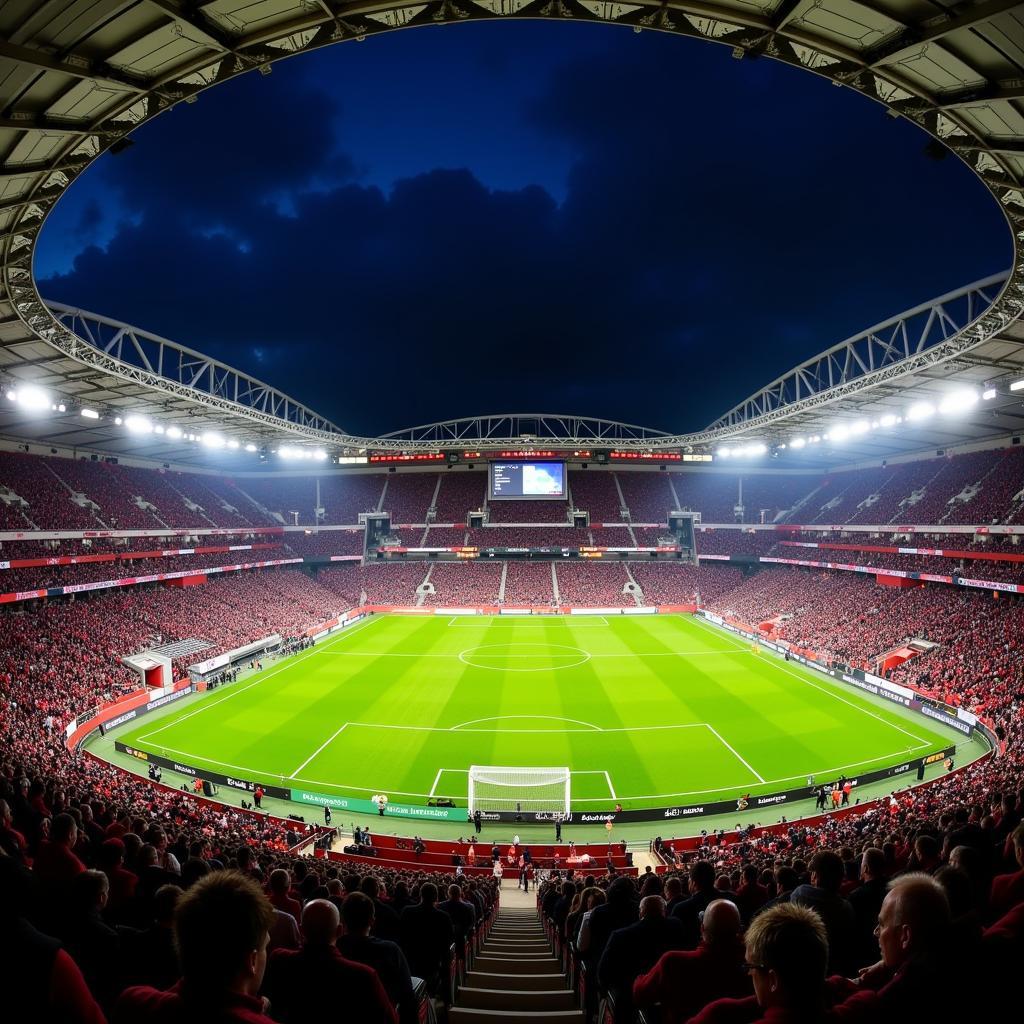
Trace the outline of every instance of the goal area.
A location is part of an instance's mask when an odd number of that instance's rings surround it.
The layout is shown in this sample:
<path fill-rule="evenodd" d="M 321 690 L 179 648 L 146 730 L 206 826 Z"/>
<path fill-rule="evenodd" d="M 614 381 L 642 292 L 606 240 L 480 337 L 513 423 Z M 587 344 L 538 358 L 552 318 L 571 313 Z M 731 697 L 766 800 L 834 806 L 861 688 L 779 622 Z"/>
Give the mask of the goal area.
<path fill-rule="evenodd" d="M 569 815 L 571 771 L 566 767 L 545 768 L 531 767 L 475 766 L 469 768 L 468 799 L 470 815 L 478 810 L 482 812 L 542 813 L 554 816 Z"/>

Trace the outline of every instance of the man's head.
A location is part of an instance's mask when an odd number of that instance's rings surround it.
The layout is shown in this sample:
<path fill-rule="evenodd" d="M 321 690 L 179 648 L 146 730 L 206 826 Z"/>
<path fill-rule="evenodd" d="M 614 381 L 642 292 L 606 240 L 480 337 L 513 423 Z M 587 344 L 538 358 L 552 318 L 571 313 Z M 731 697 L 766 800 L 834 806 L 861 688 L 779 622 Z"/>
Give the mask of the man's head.
<path fill-rule="evenodd" d="M 641 919 L 647 919 L 664 918 L 666 915 L 666 905 L 664 899 L 659 895 L 651 895 L 641 899 L 639 907 L 639 915 Z"/>
<path fill-rule="evenodd" d="M 180 898 L 175 915 L 174 931 L 184 988 L 201 993 L 236 992 L 253 996 L 258 992 L 266 966 L 269 931 L 273 921 L 273 908 L 254 879 L 235 871 L 221 871 L 203 878 Z"/>
<path fill-rule="evenodd" d="M 368 875 L 362 879 L 360 887 L 361 892 L 367 896 L 372 900 L 377 898 L 380 892 L 380 885 L 377 879 L 373 875 Z"/>
<path fill-rule="evenodd" d="M 78 834 L 77 825 L 74 818 L 69 813 L 61 813 L 54 817 L 50 826 L 49 837 L 51 842 L 71 848 L 76 844 Z"/>
<path fill-rule="evenodd" d="M 269 881 L 269 887 L 271 892 L 276 895 L 286 895 L 291 885 L 291 878 L 289 872 L 285 869 L 280 868 L 275 870 L 270 874 Z"/>
<path fill-rule="evenodd" d="M 771 908 L 755 917 L 746 934 L 746 966 L 751 975 L 758 1004 L 762 1007 L 813 1005 L 820 1001 L 828 958 L 828 943 L 823 922 L 814 910 L 787 902 Z"/>
<path fill-rule="evenodd" d="M 309 901 L 302 910 L 301 921 L 302 934 L 306 945 L 313 946 L 331 945 L 335 942 L 340 928 L 340 916 L 337 906 L 328 900 L 317 899 Z"/>
<path fill-rule="evenodd" d="M 676 876 L 672 876 L 665 882 L 665 896 L 668 901 L 672 901 L 681 897 L 683 892 L 682 881 Z"/>
<path fill-rule="evenodd" d="M 419 888 L 419 895 L 421 903 L 427 906 L 434 906 L 438 899 L 438 893 L 437 886 L 431 882 L 426 882 Z"/>
<path fill-rule="evenodd" d="M 743 929 L 738 907 L 730 900 L 713 900 L 704 911 L 701 923 L 701 932 L 704 943 L 709 946 L 732 946 Z"/>
<path fill-rule="evenodd" d="M 179 886 L 172 884 L 166 884 L 159 887 L 154 894 L 152 904 L 153 917 L 157 924 L 167 927 L 171 926 L 176 908 L 183 891 Z"/>
<path fill-rule="evenodd" d="M 79 873 L 72 881 L 71 896 L 72 901 L 79 910 L 86 913 L 93 911 L 102 911 L 107 905 L 109 894 L 109 881 L 106 874 L 97 870 L 87 870 Z"/>
<path fill-rule="evenodd" d="M 715 879 L 714 865 L 708 861 L 697 861 L 690 870 L 689 883 L 689 892 L 694 893 L 714 889 Z"/>
<path fill-rule="evenodd" d="M 950 920 L 950 910 L 947 896 L 940 883 L 927 874 L 916 872 L 898 877 L 891 882 L 880 911 L 875 931 L 884 963 L 890 968 L 898 968 L 914 956 L 934 948 L 946 933 Z"/>
<path fill-rule="evenodd" d="M 346 934 L 362 936 L 368 935 L 373 923 L 375 909 L 372 899 L 363 893 L 359 892 L 349 893 L 343 903 L 341 913 L 341 918 Z"/>
<path fill-rule="evenodd" d="M 870 847 L 864 850 L 861 858 L 860 877 L 862 881 L 874 881 L 885 877 L 886 871 L 885 856 L 881 849 L 874 847 Z"/>
<path fill-rule="evenodd" d="M 461 901 L 462 897 L 462 890 L 460 886 L 456 884 L 453 884 L 448 887 L 448 895 L 449 899 L 456 902 Z"/>
<path fill-rule="evenodd" d="M 831 892 L 838 892 L 844 876 L 844 868 L 842 858 L 833 851 L 823 850 L 815 854 L 810 861 L 809 868 L 811 883 L 815 886 Z"/>

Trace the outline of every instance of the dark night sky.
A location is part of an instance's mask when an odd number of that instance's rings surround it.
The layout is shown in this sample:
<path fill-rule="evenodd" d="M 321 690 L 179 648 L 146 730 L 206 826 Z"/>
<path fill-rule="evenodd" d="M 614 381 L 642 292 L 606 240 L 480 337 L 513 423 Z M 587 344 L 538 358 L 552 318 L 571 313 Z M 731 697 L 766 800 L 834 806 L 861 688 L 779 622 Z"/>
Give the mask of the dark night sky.
<path fill-rule="evenodd" d="M 699 428 L 791 365 L 883 318 L 1010 265 L 1009 232 L 995 202 L 957 158 L 929 159 L 925 134 L 847 89 L 768 60 L 734 61 L 725 46 L 600 26 L 528 23 L 472 24 L 394 33 L 301 56 L 205 93 L 136 132 L 132 149 L 100 159 L 70 191 L 47 223 L 35 261 L 42 294 L 153 330 L 259 375 L 355 433 L 374 433 L 452 417 L 492 412 L 555 411 L 618 419 L 675 431 Z"/>

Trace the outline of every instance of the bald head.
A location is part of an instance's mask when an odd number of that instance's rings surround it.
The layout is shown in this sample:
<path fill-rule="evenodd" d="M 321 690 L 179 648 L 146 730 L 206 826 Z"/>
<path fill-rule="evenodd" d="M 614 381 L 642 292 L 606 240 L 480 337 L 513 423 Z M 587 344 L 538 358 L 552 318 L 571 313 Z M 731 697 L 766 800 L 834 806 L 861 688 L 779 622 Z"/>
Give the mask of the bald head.
<path fill-rule="evenodd" d="M 659 895 L 650 895 L 641 900 L 639 907 L 639 911 L 641 919 L 652 917 L 660 917 L 662 918 L 666 916 L 666 905 L 664 899 Z"/>
<path fill-rule="evenodd" d="M 702 935 L 706 944 L 718 944 L 734 941 L 740 934 L 742 930 L 742 922 L 740 913 L 735 903 L 729 900 L 721 899 L 710 902 L 704 912 L 702 923 Z"/>
<path fill-rule="evenodd" d="M 328 900 L 316 899 L 306 904 L 302 912 L 301 925 L 303 936 L 308 945 L 331 945 L 337 937 L 340 926 L 340 915 L 337 906 Z"/>

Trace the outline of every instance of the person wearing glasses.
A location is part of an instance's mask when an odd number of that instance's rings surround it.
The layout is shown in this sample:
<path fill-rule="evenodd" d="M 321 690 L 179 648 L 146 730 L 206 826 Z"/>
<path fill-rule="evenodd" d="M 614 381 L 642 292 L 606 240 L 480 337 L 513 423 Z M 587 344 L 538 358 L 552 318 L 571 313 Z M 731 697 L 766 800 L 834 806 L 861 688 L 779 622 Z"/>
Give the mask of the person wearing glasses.
<path fill-rule="evenodd" d="M 742 1020 L 750 1024 L 817 1024 L 830 1018 L 825 1007 L 825 979 L 828 960 L 828 944 L 824 926 L 816 911 L 791 903 L 779 905 L 763 912 L 754 919 L 745 936 L 745 967 L 753 984 L 754 996 L 743 999 L 720 999 L 705 1006 L 703 1010 L 690 1020 L 690 1024 L 723 1024 Z"/>

